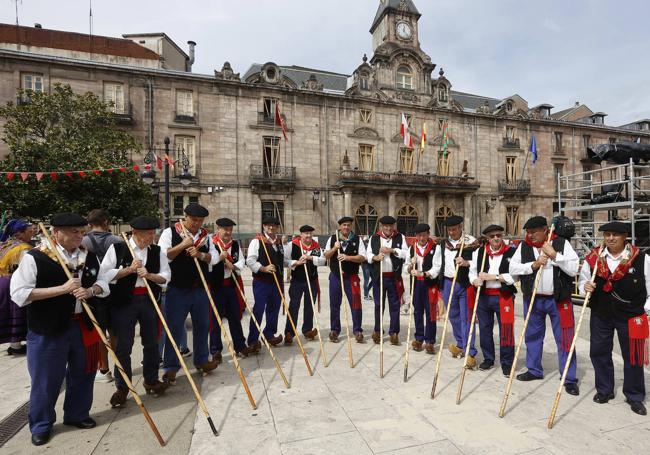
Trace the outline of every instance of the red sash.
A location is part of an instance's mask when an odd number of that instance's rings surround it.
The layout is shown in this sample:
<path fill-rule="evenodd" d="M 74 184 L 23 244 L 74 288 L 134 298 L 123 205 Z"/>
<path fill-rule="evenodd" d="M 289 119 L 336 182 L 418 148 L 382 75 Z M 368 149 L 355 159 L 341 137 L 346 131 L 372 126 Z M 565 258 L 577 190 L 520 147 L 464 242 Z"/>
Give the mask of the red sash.
<path fill-rule="evenodd" d="M 85 349 L 86 360 L 84 373 L 89 374 L 94 372 L 97 370 L 100 360 L 101 352 L 101 339 L 94 327 L 90 328 L 89 329 L 81 314 L 75 314 L 72 318 L 78 321 L 82 337 L 82 342 Z"/>
<path fill-rule="evenodd" d="M 476 291 L 475 286 L 471 285 L 466 288 L 466 295 L 467 303 L 466 301 L 468 311 L 467 316 L 467 321 L 471 323 L 471 320 L 475 305 Z"/>
<path fill-rule="evenodd" d="M 352 310 L 361 310 L 362 306 L 361 299 L 361 290 L 360 279 L 358 275 L 354 274 L 348 276 L 350 283 L 352 294 L 352 302 L 350 302 Z M 343 289 L 342 292 L 346 292 Z"/>
<path fill-rule="evenodd" d="M 485 294 L 489 296 L 498 296 L 499 298 L 500 335 L 500 345 L 502 346 L 511 347 L 515 345 L 514 340 L 514 322 L 515 318 L 514 307 L 514 301 L 512 293 L 507 291 L 503 291 L 499 288 L 485 288 Z"/>
<path fill-rule="evenodd" d="M 640 316 L 631 317 L 628 321 L 628 333 L 629 341 L 630 361 L 631 365 L 646 366 L 650 364 L 648 344 L 648 339 L 650 336 L 650 329 L 648 323 L 648 318 L 645 313 Z"/>
<path fill-rule="evenodd" d="M 383 272 L 383 278 L 393 279 L 395 283 L 397 295 L 400 306 L 403 302 L 403 296 L 405 292 L 402 276 L 396 276 L 396 274 L 392 272 Z"/>
<path fill-rule="evenodd" d="M 574 335 L 574 320 L 573 305 L 571 299 L 569 298 L 556 303 L 559 315 L 561 331 L 561 347 L 564 352 L 569 352 Z"/>
<path fill-rule="evenodd" d="M 428 293 L 430 310 L 430 321 L 435 322 L 438 318 L 438 304 L 440 296 L 439 290 L 437 286 L 433 286 L 428 289 Z"/>

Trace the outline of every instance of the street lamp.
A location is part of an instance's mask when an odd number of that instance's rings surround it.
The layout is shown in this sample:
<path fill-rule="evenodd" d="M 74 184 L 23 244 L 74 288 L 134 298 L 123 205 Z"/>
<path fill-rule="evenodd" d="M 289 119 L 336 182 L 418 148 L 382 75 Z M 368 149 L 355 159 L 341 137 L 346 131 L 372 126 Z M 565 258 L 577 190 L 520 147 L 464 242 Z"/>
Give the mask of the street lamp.
<path fill-rule="evenodd" d="M 170 172 L 169 174 L 170 164 L 169 159 L 164 159 L 164 227 L 170 227 Z M 155 152 L 160 149 L 150 148 L 144 158 L 144 163 L 150 166 L 141 174 L 142 181 L 147 184 L 151 185 L 155 182 L 156 172 L 151 164 L 155 164 L 156 158 Z M 181 185 L 186 186 L 191 183 L 192 176 L 189 170 L 189 159 L 181 147 L 176 147 L 177 156 L 180 155 L 179 159 L 172 162 L 175 164 L 180 162 L 182 166 L 182 172 L 179 178 Z M 170 141 L 169 137 L 165 137 L 164 142 L 164 154 L 169 158 L 170 146 Z"/>

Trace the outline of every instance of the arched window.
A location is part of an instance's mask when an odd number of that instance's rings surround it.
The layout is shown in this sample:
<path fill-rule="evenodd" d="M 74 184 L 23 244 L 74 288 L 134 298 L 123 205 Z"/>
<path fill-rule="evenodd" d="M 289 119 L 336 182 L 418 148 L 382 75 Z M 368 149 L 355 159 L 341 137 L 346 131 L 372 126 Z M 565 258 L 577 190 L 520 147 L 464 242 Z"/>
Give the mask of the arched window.
<path fill-rule="evenodd" d="M 447 102 L 448 100 L 447 87 L 444 85 L 440 85 L 438 89 L 438 97 L 440 102 Z"/>
<path fill-rule="evenodd" d="M 401 65 L 397 70 L 397 89 L 413 90 L 413 75 L 411 69 L 405 65 Z"/>
<path fill-rule="evenodd" d="M 355 211 L 355 227 L 354 231 L 359 235 L 372 235 L 376 232 L 378 217 L 378 213 L 374 206 L 367 204 L 363 204 Z"/>
<path fill-rule="evenodd" d="M 435 230 L 435 235 L 442 237 L 446 236 L 446 232 L 444 228 L 443 223 L 446 219 L 453 215 L 453 211 L 447 206 L 443 205 L 437 210 L 436 214 L 435 225 L 436 223 Z"/>
<path fill-rule="evenodd" d="M 414 230 L 419 221 L 418 212 L 416 208 L 408 204 L 400 208 L 397 214 L 397 230 L 406 236 L 414 236 L 415 234 Z"/>

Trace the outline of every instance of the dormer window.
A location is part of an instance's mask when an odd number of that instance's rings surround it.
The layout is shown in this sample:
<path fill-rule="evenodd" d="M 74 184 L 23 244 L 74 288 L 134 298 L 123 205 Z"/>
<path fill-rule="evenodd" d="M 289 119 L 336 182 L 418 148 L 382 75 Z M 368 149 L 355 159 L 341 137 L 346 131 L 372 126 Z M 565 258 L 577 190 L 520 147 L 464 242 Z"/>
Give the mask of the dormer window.
<path fill-rule="evenodd" d="M 513 109 L 513 105 L 511 101 L 507 102 L 506 107 L 506 111 L 510 113 L 510 111 L 511 113 Z"/>
<path fill-rule="evenodd" d="M 369 90 L 369 85 L 368 76 L 364 74 L 360 76 L 359 81 L 359 86 L 361 90 Z"/>
<path fill-rule="evenodd" d="M 405 90 L 413 90 L 413 77 L 411 69 L 407 66 L 403 65 L 397 69 L 397 88 Z"/>
<path fill-rule="evenodd" d="M 440 102 L 447 102 L 448 100 L 448 94 L 447 89 L 445 85 L 441 85 L 438 89 L 438 98 Z"/>
<path fill-rule="evenodd" d="M 546 118 L 550 117 L 550 108 L 545 107 L 541 107 L 543 108 L 540 108 L 540 115 L 542 118 Z"/>

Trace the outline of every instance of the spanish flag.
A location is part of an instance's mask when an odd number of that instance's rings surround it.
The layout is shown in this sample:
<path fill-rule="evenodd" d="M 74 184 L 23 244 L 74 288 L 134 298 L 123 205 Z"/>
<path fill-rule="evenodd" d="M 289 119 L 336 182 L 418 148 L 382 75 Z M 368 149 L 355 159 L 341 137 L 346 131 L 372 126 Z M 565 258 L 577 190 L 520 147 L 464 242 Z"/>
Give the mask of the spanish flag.
<path fill-rule="evenodd" d="M 425 121 L 422 125 L 421 138 L 420 149 L 421 153 L 423 153 L 426 147 L 427 135 L 427 130 L 426 123 Z"/>

